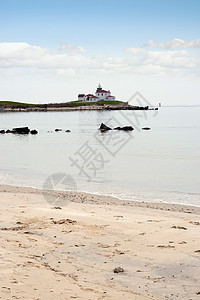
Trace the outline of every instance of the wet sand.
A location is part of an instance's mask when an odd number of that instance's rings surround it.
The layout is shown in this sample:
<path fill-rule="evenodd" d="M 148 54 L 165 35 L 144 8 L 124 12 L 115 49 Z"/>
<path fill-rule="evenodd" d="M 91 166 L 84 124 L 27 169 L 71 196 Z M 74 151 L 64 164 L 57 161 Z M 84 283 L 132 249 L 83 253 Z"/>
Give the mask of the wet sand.
<path fill-rule="evenodd" d="M 52 192 L 20 187 L 0 186 L 0 280 L 1 284 L 0 299 L 137 299 L 200 299 L 200 207 L 189 206 L 123 201 L 111 197 L 94 195 L 85 193 Z M 121 267 L 123 272 L 115 273 L 113 269 Z"/>

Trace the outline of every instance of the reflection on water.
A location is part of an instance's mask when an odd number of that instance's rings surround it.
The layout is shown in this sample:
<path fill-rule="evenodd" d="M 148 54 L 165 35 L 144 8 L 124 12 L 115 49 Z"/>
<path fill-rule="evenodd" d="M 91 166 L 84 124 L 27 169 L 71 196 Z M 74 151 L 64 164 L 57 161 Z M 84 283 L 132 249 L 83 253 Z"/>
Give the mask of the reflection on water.
<path fill-rule="evenodd" d="M 27 126 L 32 129 L 37 129 L 40 134 L 24 136 L 10 134 L 0 135 L 0 183 L 7 183 L 17 185 L 32 186 L 42 188 L 47 177 L 55 173 L 67 173 L 75 179 L 78 189 L 91 192 L 116 195 L 124 199 L 128 199 L 152 201 L 161 201 L 189 203 L 200 205 L 199 195 L 200 191 L 199 184 L 200 170 L 199 165 L 200 151 L 200 121 L 199 116 L 200 108 L 161 108 L 156 116 L 154 111 L 147 111 L 145 116 L 141 111 L 134 115 L 137 112 L 123 111 L 86 111 L 64 112 L 4 113 L 0 113 L 0 129 L 10 129 L 14 127 Z M 131 125 L 136 129 L 132 132 L 112 131 L 102 133 L 97 130 L 102 122 L 112 127 Z M 146 126 L 151 127 L 151 131 L 142 131 L 141 128 Z M 62 128 L 63 132 L 55 132 L 54 128 Z M 71 129 L 71 133 L 65 133 L 67 129 Z"/>

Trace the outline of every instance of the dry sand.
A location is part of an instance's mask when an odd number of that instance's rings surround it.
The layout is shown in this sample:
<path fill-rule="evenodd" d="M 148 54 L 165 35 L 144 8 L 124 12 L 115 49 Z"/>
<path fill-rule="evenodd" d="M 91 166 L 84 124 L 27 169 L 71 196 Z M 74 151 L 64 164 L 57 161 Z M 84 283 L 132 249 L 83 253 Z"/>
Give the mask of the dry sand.
<path fill-rule="evenodd" d="M 200 208 L 186 206 L 128 202 L 109 197 L 93 195 L 82 193 L 47 192 L 28 188 L 21 188 L 6 186 L 0 186 L 0 280 L 1 284 L 0 299 L 134 299 L 200 299 Z M 116 267 L 124 268 L 124 272 L 114 273 Z M 49 205 L 47 201 L 54 202 L 54 206 Z"/>

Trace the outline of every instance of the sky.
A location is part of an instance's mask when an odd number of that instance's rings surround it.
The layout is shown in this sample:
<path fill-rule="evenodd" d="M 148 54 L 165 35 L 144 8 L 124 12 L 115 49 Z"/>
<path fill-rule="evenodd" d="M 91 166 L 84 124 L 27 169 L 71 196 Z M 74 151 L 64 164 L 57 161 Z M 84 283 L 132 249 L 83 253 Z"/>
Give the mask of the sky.
<path fill-rule="evenodd" d="M 199 16 L 200 6 L 200 0 L 122 0 L 101 0 L 97 1 L 91 0 L 0 0 L 0 100 L 9 100 L 36 103 L 65 102 L 77 99 L 78 93 L 94 93 L 99 82 L 104 89 L 109 89 L 116 98 L 123 101 L 127 101 L 138 91 L 153 105 L 157 105 L 159 101 L 164 105 L 200 105 L 200 20 Z"/>

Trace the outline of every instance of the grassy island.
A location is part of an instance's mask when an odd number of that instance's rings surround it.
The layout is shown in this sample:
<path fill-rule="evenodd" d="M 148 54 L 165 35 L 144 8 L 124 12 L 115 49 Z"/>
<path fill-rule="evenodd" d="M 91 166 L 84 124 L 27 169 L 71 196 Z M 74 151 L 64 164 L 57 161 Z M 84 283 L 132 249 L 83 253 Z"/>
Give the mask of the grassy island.
<path fill-rule="evenodd" d="M 11 101 L 0 101 L 0 111 L 2 112 L 13 111 L 13 112 L 18 111 L 59 111 L 80 110 L 120 110 L 143 109 L 148 110 L 149 108 L 148 106 L 142 107 L 129 105 L 128 102 L 118 101 L 119 100 L 111 101 L 105 101 L 101 100 L 97 102 L 79 101 L 73 101 L 62 103 L 57 103 L 39 104 L 27 103 Z"/>

